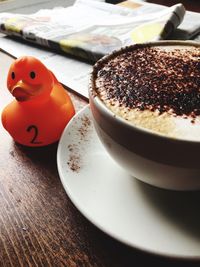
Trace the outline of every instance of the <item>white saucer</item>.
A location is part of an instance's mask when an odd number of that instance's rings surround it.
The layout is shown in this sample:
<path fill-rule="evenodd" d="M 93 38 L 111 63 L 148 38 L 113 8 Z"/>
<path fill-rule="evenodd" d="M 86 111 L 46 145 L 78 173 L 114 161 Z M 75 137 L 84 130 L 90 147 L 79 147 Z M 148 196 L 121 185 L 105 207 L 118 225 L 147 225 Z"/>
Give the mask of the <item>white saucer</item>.
<path fill-rule="evenodd" d="M 62 183 L 68 195 L 79 211 L 95 225 L 103 231 L 114 238 L 128 245 L 152 253 L 172 257 L 187 259 L 200 259 L 200 192 L 177 192 L 160 189 L 147 185 L 128 175 L 111 159 L 100 142 L 97 136 L 92 123 L 89 106 L 88 106 L 76 114 L 66 128 L 60 140 L 58 148 L 57 161 L 59 173 Z"/>

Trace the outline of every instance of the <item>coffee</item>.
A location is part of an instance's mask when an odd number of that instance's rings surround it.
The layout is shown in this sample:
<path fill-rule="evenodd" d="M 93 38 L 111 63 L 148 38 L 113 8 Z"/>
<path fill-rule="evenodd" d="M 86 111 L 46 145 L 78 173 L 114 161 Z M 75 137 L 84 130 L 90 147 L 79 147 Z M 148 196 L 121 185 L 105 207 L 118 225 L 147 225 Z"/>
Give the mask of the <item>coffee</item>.
<path fill-rule="evenodd" d="M 101 100 L 114 114 L 119 116 L 136 126 L 159 134 L 176 138 L 192 140 L 200 140 L 200 47 L 196 45 L 164 45 L 137 45 L 123 49 L 110 55 L 96 64 L 93 74 L 95 91 Z"/>

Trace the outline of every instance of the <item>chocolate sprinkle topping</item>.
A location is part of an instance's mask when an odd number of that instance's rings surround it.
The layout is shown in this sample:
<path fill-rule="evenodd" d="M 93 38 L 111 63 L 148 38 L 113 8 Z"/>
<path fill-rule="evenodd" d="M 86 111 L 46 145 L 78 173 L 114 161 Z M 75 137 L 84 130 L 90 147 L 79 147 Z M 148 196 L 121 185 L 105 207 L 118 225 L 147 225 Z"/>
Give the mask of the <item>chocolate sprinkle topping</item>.
<path fill-rule="evenodd" d="M 96 84 L 98 93 L 103 96 L 104 99 L 117 101 L 120 106 L 124 106 L 131 109 L 136 108 L 140 110 L 148 110 L 153 111 L 158 110 L 161 114 L 165 112 L 169 112 L 176 116 L 188 116 L 194 118 L 200 114 L 200 49 L 197 47 L 190 47 L 167 49 L 156 47 L 144 47 L 122 53 L 106 62 L 97 74 L 97 80 Z"/>

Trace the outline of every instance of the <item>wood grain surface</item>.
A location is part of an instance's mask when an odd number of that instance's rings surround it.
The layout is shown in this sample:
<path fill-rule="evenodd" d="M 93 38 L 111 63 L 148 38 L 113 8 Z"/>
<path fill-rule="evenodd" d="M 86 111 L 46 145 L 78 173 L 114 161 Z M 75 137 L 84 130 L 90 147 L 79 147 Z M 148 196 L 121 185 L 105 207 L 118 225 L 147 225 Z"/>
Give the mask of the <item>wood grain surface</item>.
<path fill-rule="evenodd" d="M 48 147 L 35 149 L 26 148 L 16 144 L 0 124 L 0 266 L 13 267 L 23 266 L 24 267 L 47 266 L 84 267 L 116 267 L 149 266 L 200 266 L 200 262 L 184 261 L 156 256 L 126 246 L 107 236 L 88 221 L 80 213 L 73 205 L 62 187 L 57 170 L 56 159 L 57 144 Z M 6 88 L 6 78 L 8 69 L 13 59 L 7 55 L 1 52 L 0 55 L 0 112 L 7 103 L 12 100 Z M 77 111 L 88 103 L 71 93 L 71 95 Z"/>
<path fill-rule="evenodd" d="M 73 205 L 63 189 L 58 175 L 56 163 L 56 156 L 57 144 L 48 147 L 32 149 L 23 147 L 14 143 L 12 139 L 0 124 L 0 266 L 12 267 L 23 266 L 41 266 L 94 267 L 156 266 L 199 266 L 199 262 L 185 262 L 163 258 L 153 255 L 148 254 L 126 246 L 118 242 L 104 234 L 83 217 Z M 5 80 L 9 66 L 12 61 L 10 57 L 0 52 L 0 106 L 1 110 L 12 98 L 7 91 Z M 71 93 L 77 111 L 87 104 L 87 103 Z"/>
<path fill-rule="evenodd" d="M 200 12 L 200 1 L 198 0 L 180 0 L 182 1 L 176 0 L 147 0 L 147 2 L 151 3 L 155 3 L 163 5 L 170 6 L 180 3 L 182 3 L 188 11 Z"/>

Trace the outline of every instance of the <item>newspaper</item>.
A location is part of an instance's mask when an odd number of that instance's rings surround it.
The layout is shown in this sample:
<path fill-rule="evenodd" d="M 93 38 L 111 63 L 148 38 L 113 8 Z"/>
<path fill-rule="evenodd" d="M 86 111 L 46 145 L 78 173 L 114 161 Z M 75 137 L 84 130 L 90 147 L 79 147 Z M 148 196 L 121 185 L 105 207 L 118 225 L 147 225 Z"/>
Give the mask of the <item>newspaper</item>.
<path fill-rule="evenodd" d="M 182 4 L 178 4 L 169 8 L 159 5 L 145 3 L 134 9 L 109 4 L 95 0 L 77 0 L 73 6 L 66 8 L 55 8 L 51 10 L 41 10 L 33 15 L 28 15 L 5 13 L 0 13 L 0 24 L 1 32 L 13 37 L 17 37 L 20 42 L 15 41 L 7 37 L 0 38 L 0 48 L 17 57 L 24 55 L 32 55 L 37 57 L 42 60 L 45 65 L 54 72 L 59 81 L 79 94 L 88 98 L 88 78 L 93 65 L 83 61 L 79 61 L 72 57 L 67 57 L 64 55 L 72 55 L 81 59 L 85 59 L 92 63 L 104 55 L 111 52 L 116 49 L 134 43 L 170 38 L 171 35 L 179 25 L 179 35 L 187 34 L 187 39 L 198 33 L 200 29 L 199 20 L 199 13 L 191 14 L 186 12 L 186 16 L 198 16 L 198 19 L 192 20 L 189 17 L 190 24 L 188 27 L 188 21 L 183 28 L 185 9 Z M 37 46 L 33 46 L 30 44 L 36 44 Z M 24 44 L 21 40 L 25 40 Z M 57 51 L 62 53 L 55 53 Z"/>
<path fill-rule="evenodd" d="M 159 9 L 146 9 L 144 13 L 137 9 L 135 10 L 120 6 L 92 0 L 77 0 L 73 6 L 66 8 L 55 8 L 51 10 L 41 10 L 36 13 L 29 15 L 6 13 L 0 13 L 0 28 L 1 32 L 15 37 L 22 38 L 27 41 L 72 55 L 90 61 L 95 62 L 103 56 L 123 46 L 129 45 L 133 43 L 142 42 L 149 40 L 164 39 L 180 24 L 183 19 L 185 12 L 183 5 L 179 4 L 157 11 Z"/>

